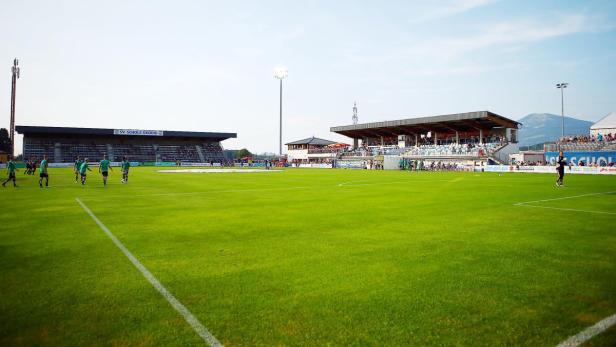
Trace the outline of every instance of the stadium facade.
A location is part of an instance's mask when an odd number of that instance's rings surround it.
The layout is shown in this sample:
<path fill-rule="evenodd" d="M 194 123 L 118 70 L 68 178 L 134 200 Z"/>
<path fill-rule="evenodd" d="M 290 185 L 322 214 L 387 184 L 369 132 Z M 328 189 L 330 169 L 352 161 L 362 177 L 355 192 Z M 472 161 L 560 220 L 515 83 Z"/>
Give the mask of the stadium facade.
<path fill-rule="evenodd" d="M 125 155 L 130 161 L 145 162 L 222 162 L 224 159 L 221 141 L 238 136 L 234 133 L 151 130 L 56 127 L 38 126 L 16 126 L 17 133 L 23 134 L 23 159 L 40 159 L 46 154 L 50 162 L 61 163 L 74 161 L 75 157 L 88 158 L 92 161 L 100 161 L 105 154 L 112 161 L 120 161 Z"/>

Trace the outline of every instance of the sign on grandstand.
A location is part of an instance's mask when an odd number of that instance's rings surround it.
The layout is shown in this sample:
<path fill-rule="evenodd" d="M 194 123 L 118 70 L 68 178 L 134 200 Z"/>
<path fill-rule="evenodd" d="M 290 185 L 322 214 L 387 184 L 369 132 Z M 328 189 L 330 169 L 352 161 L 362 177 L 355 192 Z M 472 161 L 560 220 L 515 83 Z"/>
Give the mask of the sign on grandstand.
<path fill-rule="evenodd" d="M 149 130 L 129 129 L 114 129 L 114 135 L 120 135 L 141 136 L 164 136 L 164 132 L 161 130 Z"/>

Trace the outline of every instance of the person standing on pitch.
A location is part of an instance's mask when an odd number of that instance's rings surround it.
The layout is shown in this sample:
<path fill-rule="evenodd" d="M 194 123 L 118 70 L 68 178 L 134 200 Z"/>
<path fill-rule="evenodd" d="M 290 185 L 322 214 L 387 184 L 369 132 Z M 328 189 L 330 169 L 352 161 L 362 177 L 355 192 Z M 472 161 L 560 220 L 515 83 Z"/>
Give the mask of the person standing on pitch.
<path fill-rule="evenodd" d="M 113 170 L 110 165 L 110 161 L 106 159 L 108 158 L 104 154 L 103 159 L 99 164 L 99 173 L 101 173 L 103 177 L 103 182 L 105 187 L 107 183 L 108 172 L 110 168 L 113 172 Z"/>
<path fill-rule="evenodd" d="M 16 182 L 16 177 L 15 173 L 17 169 L 16 170 L 16 165 L 11 156 L 10 155 L 8 156 L 7 167 L 8 176 L 7 180 L 2 183 L 2 187 L 6 187 L 6 183 L 12 180 L 14 185 L 12 186 L 17 187 Z"/>
<path fill-rule="evenodd" d="M 88 158 L 85 158 L 80 167 L 81 184 L 85 186 L 87 170 L 88 171 L 91 171 L 88 164 Z"/>
<path fill-rule="evenodd" d="M 49 176 L 48 175 L 48 164 L 47 157 L 45 154 L 40 164 L 39 170 L 40 174 L 39 184 L 40 188 L 43 188 L 42 182 L 44 177 L 45 179 L 45 186 L 48 187 Z"/>
<path fill-rule="evenodd" d="M 567 163 L 563 151 L 560 151 L 559 154 L 557 161 L 557 167 L 556 169 L 558 174 L 558 178 L 556 182 L 557 187 L 558 186 L 563 186 L 564 171 L 565 169 L 564 168 Z"/>
<path fill-rule="evenodd" d="M 78 155 L 75 160 L 74 167 L 75 179 L 75 183 L 79 182 L 78 181 L 80 170 L 81 164 L 83 163 Z"/>
<path fill-rule="evenodd" d="M 130 163 L 125 155 L 121 164 L 122 174 L 123 174 L 122 183 L 127 183 L 128 181 L 128 177 L 130 165 Z"/>

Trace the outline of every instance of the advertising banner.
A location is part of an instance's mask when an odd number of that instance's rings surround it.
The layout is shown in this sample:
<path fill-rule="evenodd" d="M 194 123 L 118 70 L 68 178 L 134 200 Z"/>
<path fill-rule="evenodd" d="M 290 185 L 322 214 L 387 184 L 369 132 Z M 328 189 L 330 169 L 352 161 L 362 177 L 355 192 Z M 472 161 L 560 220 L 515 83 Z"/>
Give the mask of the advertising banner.
<path fill-rule="evenodd" d="M 608 165 L 611 163 L 616 163 L 616 151 L 565 151 L 564 155 L 568 162 L 573 165 L 578 165 L 579 162 L 582 161 L 587 165 L 596 163 L 600 165 Z M 545 152 L 546 162 L 555 163 L 558 156 L 558 152 Z"/>
<path fill-rule="evenodd" d="M 547 173 L 556 174 L 556 166 L 527 166 L 505 165 L 489 165 L 484 167 L 484 172 L 506 172 Z M 612 175 L 616 175 L 616 167 L 597 167 L 575 166 L 570 167 L 565 165 L 565 173 L 578 174 L 589 174 Z"/>
<path fill-rule="evenodd" d="M 164 136 L 164 132 L 160 130 L 149 130 L 129 129 L 114 129 L 114 135 L 118 135 L 139 136 Z"/>

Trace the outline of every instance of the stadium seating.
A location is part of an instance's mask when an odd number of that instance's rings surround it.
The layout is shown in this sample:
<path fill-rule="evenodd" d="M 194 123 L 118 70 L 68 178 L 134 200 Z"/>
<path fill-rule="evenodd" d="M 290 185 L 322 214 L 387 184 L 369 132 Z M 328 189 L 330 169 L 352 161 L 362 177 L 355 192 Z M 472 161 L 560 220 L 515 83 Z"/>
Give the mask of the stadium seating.
<path fill-rule="evenodd" d="M 167 143 L 150 145 L 142 144 L 112 143 L 76 143 L 68 141 L 57 143 L 41 140 L 39 141 L 25 141 L 24 146 L 24 157 L 40 159 L 46 154 L 51 162 L 73 162 L 76 156 L 87 158 L 91 161 L 100 161 L 105 154 L 113 161 L 121 161 L 122 157 L 127 156 L 131 161 L 146 162 L 164 161 L 199 162 L 220 162 L 224 160 L 222 146 L 217 142 L 186 144 L 171 144 Z"/>

